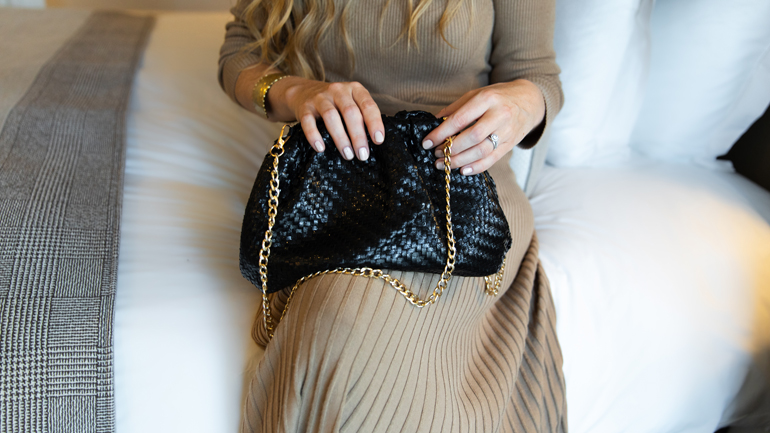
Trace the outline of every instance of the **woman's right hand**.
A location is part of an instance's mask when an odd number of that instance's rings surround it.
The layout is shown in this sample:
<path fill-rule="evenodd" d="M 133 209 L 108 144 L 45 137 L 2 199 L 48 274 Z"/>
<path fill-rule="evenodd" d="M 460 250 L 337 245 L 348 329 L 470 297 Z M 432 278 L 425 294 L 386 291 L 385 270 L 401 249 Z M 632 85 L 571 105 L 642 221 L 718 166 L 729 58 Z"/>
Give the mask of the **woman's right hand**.
<path fill-rule="evenodd" d="M 336 147 L 345 159 L 350 160 L 357 156 L 361 160 L 369 159 L 369 151 L 366 130 L 375 144 L 381 144 L 384 140 L 384 129 L 379 108 L 371 97 L 369 93 L 360 83 L 354 82 L 327 83 L 294 76 L 289 76 L 274 83 L 267 94 L 270 120 L 277 122 L 289 122 L 300 121 L 307 139 L 317 152 L 322 152 L 326 149 L 316 123 L 318 118 L 322 118 Z M 279 72 L 265 64 L 257 64 L 242 71 L 236 84 L 236 98 L 243 107 L 256 113 L 252 99 L 252 90 L 261 77 L 268 73 Z"/>
<path fill-rule="evenodd" d="M 366 130 L 375 144 L 381 144 L 384 140 L 384 129 L 379 108 L 363 85 L 357 82 L 342 82 L 328 83 L 291 76 L 281 80 L 274 84 L 268 93 L 270 108 L 283 106 L 289 110 L 295 119 L 300 121 L 307 139 L 317 152 L 324 152 L 323 140 L 317 128 L 316 119 L 322 119 L 338 150 L 348 161 L 356 157 L 361 160 L 369 159 L 369 152 Z"/>

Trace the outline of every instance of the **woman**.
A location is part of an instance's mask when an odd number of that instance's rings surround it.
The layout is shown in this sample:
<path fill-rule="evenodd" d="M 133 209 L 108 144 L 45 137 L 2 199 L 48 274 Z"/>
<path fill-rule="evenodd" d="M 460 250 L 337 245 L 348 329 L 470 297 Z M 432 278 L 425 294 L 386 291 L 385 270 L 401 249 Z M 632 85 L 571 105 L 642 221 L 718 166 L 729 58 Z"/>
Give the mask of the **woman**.
<path fill-rule="evenodd" d="M 239 105 L 281 123 L 299 120 L 315 151 L 338 151 L 347 159 L 368 159 L 367 134 L 378 144 L 385 138 L 380 113 L 392 115 L 401 110 L 422 109 L 448 118 L 422 142 L 441 157 L 444 138 L 455 135 L 452 162 L 464 176 L 488 170 L 494 179 L 513 237 L 501 291 L 495 298 L 485 294 L 483 278 L 454 277 L 438 302 L 421 310 L 410 305 L 384 281 L 343 275 L 327 275 L 312 279 L 299 288 L 254 374 L 244 407 L 243 432 L 291 431 L 296 432 L 358 431 L 457 432 L 566 432 L 566 409 L 561 355 L 555 333 L 555 314 L 548 283 L 538 259 L 531 208 L 507 163 L 513 146 L 533 147 L 563 103 L 552 46 L 554 0 L 422 0 L 415 6 L 413 0 L 240 0 L 232 10 L 236 20 L 229 24 L 220 59 L 220 84 Z M 438 276 L 408 272 L 391 273 L 424 299 L 432 290 Z M 322 117 L 337 149 L 325 149 L 315 124 Z M 279 317 L 288 295 L 283 291 L 273 298 L 272 317 Z M 265 346 L 268 340 L 263 332 L 256 337 Z"/>

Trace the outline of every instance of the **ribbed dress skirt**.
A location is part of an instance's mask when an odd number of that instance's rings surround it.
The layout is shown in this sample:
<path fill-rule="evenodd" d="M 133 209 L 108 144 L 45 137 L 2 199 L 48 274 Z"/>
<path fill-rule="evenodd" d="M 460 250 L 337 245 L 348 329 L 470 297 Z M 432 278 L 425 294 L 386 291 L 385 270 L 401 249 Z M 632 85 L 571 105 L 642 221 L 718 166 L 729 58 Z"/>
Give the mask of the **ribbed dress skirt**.
<path fill-rule="evenodd" d="M 277 325 L 273 339 L 268 343 L 263 331 L 257 336 L 266 347 L 265 354 L 253 373 L 244 406 L 242 432 L 255 432 L 566 432 L 566 405 L 561 353 L 555 331 L 555 312 L 548 281 L 539 262 L 531 208 L 504 158 L 490 170 L 511 228 L 513 244 L 507 256 L 503 284 L 497 297 L 486 295 L 484 278 L 454 277 L 437 303 L 418 310 L 382 280 L 342 275 L 325 275 L 308 281 L 297 290 L 283 320 Z M 439 275 L 395 271 L 390 273 L 424 298 L 432 292 Z M 272 315 L 279 318 L 288 294 L 281 292 L 273 298 Z M 255 320 L 261 325 L 261 312 Z"/>

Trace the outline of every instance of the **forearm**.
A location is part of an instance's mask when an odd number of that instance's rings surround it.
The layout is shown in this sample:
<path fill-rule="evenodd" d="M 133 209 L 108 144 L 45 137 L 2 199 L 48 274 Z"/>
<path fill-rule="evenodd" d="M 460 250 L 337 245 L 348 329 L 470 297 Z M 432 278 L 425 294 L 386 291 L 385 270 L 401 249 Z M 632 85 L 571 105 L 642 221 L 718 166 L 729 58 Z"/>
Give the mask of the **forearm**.
<path fill-rule="evenodd" d="M 518 145 L 523 148 L 529 148 L 535 145 L 541 137 L 545 127 L 551 122 L 563 104 L 563 96 L 559 79 L 559 68 L 555 61 L 555 54 L 553 48 L 553 36 L 555 16 L 555 0 L 520 0 L 515 1 L 493 0 L 495 5 L 495 24 L 493 34 L 493 51 L 490 56 L 490 63 L 492 67 L 490 74 L 490 83 L 512 82 L 518 79 L 524 79 L 538 88 L 544 105 L 544 117 L 535 127 Z"/>
<path fill-rule="evenodd" d="M 293 122 L 297 120 L 294 112 L 290 107 L 288 100 L 290 95 L 295 93 L 297 85 L 305 79 L 295 76 L 291 76 L 274 83 L 267 94 L 268 119 L 275 122 Z M 253 93 L 254 87 L 264 75 L 282 72 L 265 63 L 260 63 L 245 69 L 240 73 L 235 86 L 235 98 L 239 105 L 251 112 L 258 113 L 253 100 Z"/>
<path fill-rule="evenodd" d="M 226 29 L 225 40 L 220 50 L 219 69 L 219 82 L 224 91 L 236 102 L 248 111 L 259 113 L 254 104 L 253 95 L 254 87 L 263 76 L 270 73 L 279 73 L 280 71 L 261 61 L 258 54 L 245 48 L 255 40 L 243 17 L 244 12 L 251 0 L 239 0 L 231 10 L 234 17 L 233 21 L 227 24 Z M 274 84 L 268 93 L 268 104 L 271 109 L 270 120 L 287 122 L 295 120 L 293 112 L 287 109 L 284 98 L 275 97 L 279 94 L 283 97 L 285 83 L 296 78 L 291 76 Z"/>

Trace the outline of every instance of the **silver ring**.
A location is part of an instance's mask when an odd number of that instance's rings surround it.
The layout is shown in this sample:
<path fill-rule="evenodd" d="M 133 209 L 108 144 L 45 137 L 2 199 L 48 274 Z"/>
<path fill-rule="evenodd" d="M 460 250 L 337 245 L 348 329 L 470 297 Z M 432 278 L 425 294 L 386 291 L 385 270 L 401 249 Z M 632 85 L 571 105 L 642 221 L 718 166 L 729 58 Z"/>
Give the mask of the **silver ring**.
<path fill-rule="evenodd" d="M 487 138 L 491 141 L 493 145 L 493 149 L 496 150 L 498 146 L 499 141 L 499 137 L 496 134 L 492 133 L 494 134 L 490 134 Z"/>

